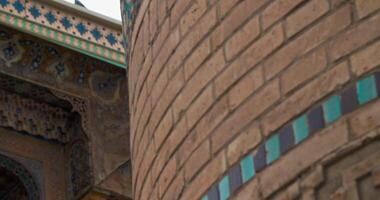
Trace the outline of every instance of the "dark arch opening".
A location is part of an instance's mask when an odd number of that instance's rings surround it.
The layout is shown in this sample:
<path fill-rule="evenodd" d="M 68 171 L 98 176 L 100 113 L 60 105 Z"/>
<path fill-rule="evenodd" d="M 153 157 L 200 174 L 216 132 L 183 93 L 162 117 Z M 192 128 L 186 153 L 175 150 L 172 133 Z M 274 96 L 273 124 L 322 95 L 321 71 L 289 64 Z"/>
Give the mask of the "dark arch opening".
<path fill-rule="evenodd" d="M 19 163 L 10 158 L 0 154 L 0 200 L 39 200 L 40 198 L 39 191 L 37 186 L 33 178 L 29 172 Z"/>

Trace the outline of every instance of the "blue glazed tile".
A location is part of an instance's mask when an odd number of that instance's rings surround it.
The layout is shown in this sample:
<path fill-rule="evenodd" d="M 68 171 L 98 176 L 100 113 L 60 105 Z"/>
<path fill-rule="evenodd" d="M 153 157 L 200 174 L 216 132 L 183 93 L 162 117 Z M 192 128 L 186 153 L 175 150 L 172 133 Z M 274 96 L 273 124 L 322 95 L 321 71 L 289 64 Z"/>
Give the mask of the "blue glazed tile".
<path fill-rule="evenodd" d="M 244 158 L 240 163 L 242 174 L 242 180 L 244 183 L 248 181 L 253 177 L 254 177 L 255 173 L 255 169 L 254 165 L 253 156 L 250 154 Z"/>
<path fill-rule="evenodd" d="M 88 31 L 86 26 L 82 23 L 80 23 L 75 26 L 75 27 L 80 34 L 82 35 L 86 33 Z"/>
<path fill-rule="evenodd" d="M 377 96 L 377 92 L 375 82 L 375 78 L 373 75 L 358 81 L 357 86 L 357 91 L 359 104 L 362 105 L 376 98 Z"/>
<path fill-rule="evenodd" d="M 230 181 L 229 179 L 230 185 L 230 189 L 231 193 L 232 193 L 239 188 L 242 184 L 242 178 L 240 166 L 241 165 L 237 164 L 230 170 L 229 175 Z"/>
<path fill-rule="evenodd" d="M 102 33 L 97 29 L 99 28 L 94 28 L 91 32 L 92 36 L 97 40 L 98 40 L 102 37 L 103 37 Z"/>
<path fill-rule="evenodd" d="M 300 117 L 293 122 L 293 126 L 295 139 L 295 143 L 298 144 L 304 140 L 309 136 L 309 128 L 307 120 L 307 117 L 304 115 Z"/>
<path fill-rule="evenodd" d="M 280 145 L 280 149 L 281 155 L 283 155 L 291 149 L 294 145 L 295 144 L 294 141 L 293 129 L 291 125 L 289 124 L 279 130 Z"/>
<path fill-rule="evenodd" d="M 319 105 L 308 112 L 307 116 L 308 120 L 310 134 L 316 133 L 317 132 L 324 128 L 325 125 L 323 117 L 323 110 L 321 106 Z"/>
<path fill-rule="evenodd" d="M 44 15 L 48 22 L 51 24 L 55 23 L 57 20 L 55 16 L 52 12 L 49 12 Z"/>
<path fill-rule="evenodd" d="M 25 7 L 23 4 L 23 3 L 20 2 L 20 0 L 16 0 L 13 4 L 13 7 L 19 12 L 17 13 L 22 13 L 20 12 L 24 11 Z"/>
<path fill-rule="evenodd" d="M 41 16 L 41 12 L 40 11 L 36 6 L 32 6 L 29 10 L 29 11 L 31 14 L 35 19 Z"/>
<path fill-rule="evenodd" d="M 218 188 L 215 184 L 209 191 L 207 195 L 207 196 L 209 200 L 219 200 L 219 195 Z"/>
<path fill-rule="evenodd" d="M 7 6 L 9 3 L 9 1 L 7 0 L 0 0 L 0 5 L 3 7 Z"/>
<path fill-rule="evenodd" d="M 60 21 L 60 22 L 65 29 L 68 29 L 72 27 L 73 25 L 71 21 L 66 17 L 63 17 Z"/>
<path fill-rule="evenodd" d="M 355 110 L 359 105 L 356 92 L 356 88 L 354 87 L 349 87 L 343 91 L 341 96 L 342 112 L 343 115 L 347 114 Z"/>
<path fill-rule="evenodd" d="M 340 96 L 334 95 L 323 104 L 324 117 L 326 122 L 327 123 L 331 123 L 337 120 L 341 115 L 341 109 Z"/>
<path fill-rule="evenodd" d="M 269 164 L 276 160 L 280 157 L 280 144 L 279 135 L 277 134 L 275 134 L 272 136 L 266 141 L 265 146 L 267 154 L 266 159 L 267 157 L 267 164 Z"/>
<path fill-rule="evenodd" d="M 266 167 L 266 156 L 265 145 L 263 144 L 264 145 L 260 145 L 255 155 L 254 156 L 254 168 L 256 173 L 259 172 Z"/>
<path fill-rule="evenodd" d="M 113 34 L 111 33 L 112 34 L 108 34 L 106 37 L 107 40 L 112 46 L 117 43 L 117 40 Z"/>
<path fill-rule="evenodd" d="M 228 199 L 230 195 L 229 186 L 229 177 L 227 174 L 226 177 L 225 175 L 221 181 L 220 181 L 218 186 L 219 190 L 219 192 L 220 200 L 226 200 Z"/>

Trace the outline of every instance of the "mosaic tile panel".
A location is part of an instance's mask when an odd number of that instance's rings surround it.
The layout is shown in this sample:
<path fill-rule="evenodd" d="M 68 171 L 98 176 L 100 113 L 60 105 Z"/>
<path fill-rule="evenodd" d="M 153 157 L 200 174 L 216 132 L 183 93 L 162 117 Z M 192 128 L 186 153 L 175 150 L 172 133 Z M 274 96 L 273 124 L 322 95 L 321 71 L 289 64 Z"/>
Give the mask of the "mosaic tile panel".
<path fill-rule="evenodd" d="M 297 118 L 282 127 L 272 135 L 252 153 L 250 153 L 239 162 L 240 170 L 238 170 L 234 167 L 202 197 L 202 200 L 224 200 L 231 196 L 245 184 L 254 178 L 256 174 L 262 171 L 269 165 L 275 162 L 292 149 L 315 134 L 343 116 L 352 112 L 360 106 L 363 106 L 372 101 L 380 97 L 380 72 L 377 72 L 356 82 L 354 86 L 349 86 L 339 93 L 331 96 L 321 103 L 311 107 L 311 109 L 302 114 Z M 240 180 L 242 181 L 240 185 Z"/>
<path fill-rule="evenodd" d="M 32 0 L 27 1 L 23 0 L 2 0 L 0 3 L 0 23 L 34 35 L 63 46 L 97 58 L 123 68 L 125 67 L 125 61 L 123 42 L 121 30 L 110 27 L 94 20 L 82 17 L 74 13 L 79 11 L 72 9 L 74 11 L 67 11 L 57 6 Z M 84 9 L 79 7 L 78 9 Z"/>

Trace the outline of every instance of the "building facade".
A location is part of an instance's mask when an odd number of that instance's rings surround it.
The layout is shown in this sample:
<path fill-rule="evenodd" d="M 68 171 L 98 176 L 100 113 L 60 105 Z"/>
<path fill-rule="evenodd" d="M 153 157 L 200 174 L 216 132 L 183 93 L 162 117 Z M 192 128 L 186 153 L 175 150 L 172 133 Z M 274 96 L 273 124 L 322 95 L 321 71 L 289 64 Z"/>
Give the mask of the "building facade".
<path fill-rule="evenodd" d="M 118 22 L 89 11 L 82 7 L 55 0 L 1 0 L 0 5 L 0 199 L 9 200 L 68 200 L 74 199 L 95 200 L 118 199 L 122 200 L 131 198 L 131 174 L 129 146 L 128 92 L 125 71 L 125 60 L 121 24 Z"/>
<path fill-rule="evenodd" d="M 127 54 L 132 167 L 133 199 L 186 199 L 218 200 L 231 199 L 266 199 L 339 200 L 343 199 L 368 200 L 378 199 L 380 192 L 380 143 L 379 139 L 380 111 L 380 1 L 376 0 L 176 0 L 122 0 L 124 37 Z"/>
<path fill-rule="evenodd" d="M 194 200 L 347 200 L 377 200 L 380 194 L 380 0 L 121 0 L 122 23 L 92 12 L 83 7 L 58 0 L 0 0 L 0 200 L 129 200 Z"/>

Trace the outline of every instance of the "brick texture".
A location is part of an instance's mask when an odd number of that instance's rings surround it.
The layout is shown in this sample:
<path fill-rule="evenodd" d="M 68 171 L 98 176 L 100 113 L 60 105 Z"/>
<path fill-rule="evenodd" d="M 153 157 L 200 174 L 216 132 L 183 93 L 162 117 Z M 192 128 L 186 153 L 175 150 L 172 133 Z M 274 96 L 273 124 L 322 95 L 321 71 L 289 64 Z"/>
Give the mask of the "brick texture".
<path fill-rule="evenodd" d="M 138 13 L 137 29 L 133 30 L 134 39 L 130 42 L 133 47 L 128 70 L 131 120 L 131 142 L 134 199 L 200 199 L 233 168 L 235 175 L 240 171 L 235 168 L 246 155 L 253 155 L 273 135 L 278 135 L 284 125 L 297 119 L 304 113 L 318 106 L 332 95 L 342 92 L 342 88 L 350 87 L 355 92 L 354 82 L 379 69 L 380 65 L 380 1 L 376 0 L 180 0 L 145 0 L 146 5 Z M 377 134 L 379 126 L 379 101 L 357 106 L 357 93 L 351 91 L 343 100 L 353 100 L 356 105 L 343 102 L 345 110 L 348 105 L 357 109 L 336 121 L 328 122 L 322 127 L 307 127 L 309 122 L 300 120 L 296 130 L 291 125 L 287 137 L 294 133 L 308 139 L 294 146 L 294 138 L 285 138 L 282 134 L 280 142 L 287 142 L 289 149 L 280 152 L 282 158 L 266 163 L 265 156 L 254 160 L 268 166 L 231 195 L 231 199 L 320 199 L 315 188 L 332 175 L 323 171 L 321 165 L 336 161 L 339 157 L 350 160 L 349 154 L 366 145 L 371 139 L 370 134 Z M 337 191 L 323 191 L 326 199 L 337 198 L 352 190 L 344 188 Z M 379 173 L 375 170 L 371 173 L 379 186 Z M 376 95 L 380 92 L 380 82 L 376 78 Z M 302 176 L 316 169 L 320 170 L 312 176 Z M 323 120 L 327 112 L 314 116 Z M 340 154 L 340 150 L 348 147 L 345 154 Z M 340 114 L 339 108 L 332 114 Z M 319 131 L 311 133 L 308 128 Z M 234 177 L 235 185 L 240 181 Z"/>

